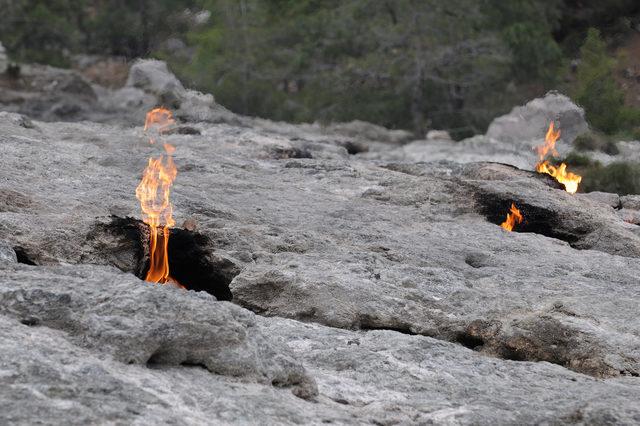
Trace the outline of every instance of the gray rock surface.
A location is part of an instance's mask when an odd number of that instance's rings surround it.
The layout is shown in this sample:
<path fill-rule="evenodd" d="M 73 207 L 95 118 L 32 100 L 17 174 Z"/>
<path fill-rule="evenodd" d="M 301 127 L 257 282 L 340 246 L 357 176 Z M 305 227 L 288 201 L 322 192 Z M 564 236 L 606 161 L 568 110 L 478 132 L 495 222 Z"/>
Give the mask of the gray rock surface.
<path fill-rule="evenodd" d="M 280 386 L 299 386 L 294 390 L 297 394 L 307 397 L 315 396 L 315 384 L 300 364 L 287 354 L 287 350 L 272 343 L 257 328 L 252 314 L 227 302 L 218 302 L 211 296 L 203 292 L 189 292 L 171 287 L 142 283 L 132 275 L 104 268 L 82 266 L 41 268 L 16 266 L 4 268 L 0 284 L 0 314 L 16 319 L 23 324 L 64 331 L 69 341 L 125 364 L 182 365 L 201 366 L 216 374 L 247 377 L 261 383 L 276 383 Z"/>
<path fill-rule="evenodd" d="M 39 119 L 50 121 L 62 120 L 67 121 L 72 121 L 88 119 L 95 115 L 93 110 L 97 102 L 97 95 L 90 83 L 76 72 L 40 65 L 21 65 L 19 78 L 15 79 L 9 76 L 0 79 L 0 110 L 28 114 Z"/>
<path fill-rule="evenodd" d="M 7 242 L 0 240 L 0 262 L 13 262 L 13 263 L 17 262 L 17 256 L 14 250 L 13 249 Z"/>
<path fill-rule="evenodd" d="M 361 156 L 366 159 L 389 161 L 429 162 L 445 160 L 461 163 L 488 161 L 509 164 L 525 170 L 533 170 L 538 160 L 535 148 L 544 142 L 545 135 L 552 120 L 561 131 L 561 137 L 556 146 L 560 157 L 566 156 L 572 149 L 571 143 L 579 135 L 588 131 L 588 125 L 584 117 L 584 111 L 565 96 L 551 91 L 545 97 L 536 99 L 523 106 L 516 107 L 509 114 L 496 118 L 489 127 L 485 135 L 479 135 L 457 142 L 444 135 L 433 133 L 424 140 L 414 141 L 400 147 L 381 146 Z M 599 153 L 593 153 L 593 159 L 599 159 Z M 615 161 L 605 159 L 604 163 Z"/>
<path fill-rule="evenodd" d="M 572 196 L 548 177 L 509 166 L 458 158 L 452 141 L 438 140 L 448 161 L 433 161 L 407 146 L 388 148 L 364 137 L 359 140 L 308 125 L 296 126 L 242 118 L 240 124 L 199 119 L 185 124 L 198 132 L 175 132 L 164 137 L 175 146 L 178 174 L 172 193 L 176 223 L 169 246 L 172 271 L 182 284 L 214 295 L 146 284 L 138 279 L 147 259 L 146 228 L 132 218 L 141 216 L 134 192 L 148 157 L 157 153 L 139 126 L 31 121 L 17 114 L 0 114 L 3 166 L 0 170 L 0 237 L 17 255 L 18 263 L 0 262 L 0 423 L 222 423 L 255 424 L 331 423 L 428 424 L 638 423 L 640 390 L 639 228 L 623 214 L 640 214 L 632 198 L 622 197 L 618 207 L 609 195 Z M 500 227 L 513 201 L 525 219 L 510 234 Z M 507 143 L 483 137 L 467 144 Z"/>
<path fill-rule="evenodd" d="M 588 126 L 582 109 L 574 104 L 567 96 L 554 92 L 550 92 L 544 97 L 533 100 L 523 106 L 515 107 L 509 114 L 495 119 L 488 128 L 486 135 L 490 138 L 506 142 L 538 139 L 540 135 L 545 133 L 551 121 L 556 123 L 557 128 L 561 129 L 561 139 L 567 143 L 571 143 L 578 136 L 588 131 Z"/>

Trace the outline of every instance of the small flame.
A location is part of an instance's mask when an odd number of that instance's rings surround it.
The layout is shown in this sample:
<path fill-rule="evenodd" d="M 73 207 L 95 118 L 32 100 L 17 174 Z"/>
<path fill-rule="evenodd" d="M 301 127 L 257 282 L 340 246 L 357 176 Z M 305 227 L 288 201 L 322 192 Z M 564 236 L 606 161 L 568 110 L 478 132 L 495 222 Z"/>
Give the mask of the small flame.
<path fill-rule="evenodd" d="M 555 130 L 553 122 L 551 122 L 545 137 L 545 143 L 535 148 L 539 157 L 539 161 L 536 167 L 536 171 L 540 173 L 545 173 L 550 175 L 565 186 L 565 190 L 572 194 L 576 192 L 581 181 L 582 177 L 576 174 L 566 171 L 566 163 L 561 163 L 558 167 L 551 165 L 548 160 L 544 160 L 550 153 L 555 156 L 559 156 L 555 146 L 556 142 L 560 136 L 560 130 Z"/>
<path fill-rule="evenodd" d="M 160 134 L 168 130 L 175 122 L 172 114 L 170 110 L 160 107 L 152 110 L 147 113 L 145 123 L 144 129 L 145 131 L 149 130 L 154 127 L 155 127 Z"/>
<path fill-rule="evenodd" d="M 507 215 L 506 219 L 500 226 L 507 231 L 511 232 L 516 224 L 520 224 L 523 220 L 523 216 L 518 208 L 517 208 L 513 202 L 510 207 L 510 211 Z"/>
<path fill-rule="evenodd" d="M 155 158 L 149 158 L 148 164 L 143 173 L 143 177 L 135 192 L 141 206 L 144 222 L 149 225 L 150 233 L 149 251 L 150 255 L 150 265 L 145 280 L 156 283 L 166 283 L 177 284 L 176 280 L 169 276 L 169 268 L 168 245 L 170 232 L 169 228 L 175 224 L 172 214 L 173 207 L 170 201 L 170 189 L 177 175 L 177 169 L 173 160 L 172 155 L 176 148 L 166 142 L 164 145 L 165 153 Z M 174 122 L 171 111 L 158 107 L 147 114 L 145 125 L 145 131 L 154 131 L 160 134 L 166 131 Z M 154 139 L 150 134 L 150 144 L 156 143 Z"/>

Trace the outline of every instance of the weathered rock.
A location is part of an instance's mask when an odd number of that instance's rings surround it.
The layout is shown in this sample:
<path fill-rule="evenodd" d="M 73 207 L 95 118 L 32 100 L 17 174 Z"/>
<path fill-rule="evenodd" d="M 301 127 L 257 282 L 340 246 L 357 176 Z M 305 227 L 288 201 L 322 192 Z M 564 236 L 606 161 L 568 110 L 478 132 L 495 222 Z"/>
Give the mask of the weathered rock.
<path fill-rule="evenodd" d="M 171 268 L 188 288 L 211 293 L 238 306 L 198 293 L 147 285 L 132 275 L 143 276 L 147 254 L 145 226 L 128 217 L 140 217 L 135 189 L 149 156 L 158 154 L 161 144 L 149 145 L 140 123 L 134 128 L 92 123 L 22 123 L 18 115 L 0 114 L 3 166 L 0 170 L 0 236 L 15 252 L 18 262 L 40 266 L 0 263 L 0 356 L 9 373 L 0 374 L 0 423 L 46 422 L 45 413 L 54 412 L 52 423 L 133 423 L 149 418 L 156 423 L 416 423 L 624 423 L 637 423 L 640 364 L 640 326 L 637 272 L 640 267 L 640 229 L 621 214 L 635 211 L 631 197 L 621 197 L 621 211 L 611 207 L 614 196 L 574 196 L 549 177 L 500 164 L 472 162 L 481 154 L 533 166 L 536 157 L 517 143 L 479 137 L 458 143 L 442 140 L 422 141 L 391 149 L 378 142 L 327 133 L 310 125 L 297 126 L 239 117 L 240 124 L 200 122 L 187 125 L 200 131 L 163 135 L 175 147 L 178 175 L 171 193 L 176 223 L 169 245 Z M 499 227 L 513 202 L 521 209 L 525 220 L 510 233 Z M 304 398 L 314 395 L 313 378 L 319 384 L 314 404 L 271 385 L 287 385 Z M 203 118 L 214 106 L 212 97 L 202 100 Z M 280 344 L 285 341 L 295 355 Z"/>
<path fill-rule="evenodd" d="M 431 130 L 427 132 L 426 137 L 427 140 L 452 140 L 451 136 L 450 136 L 449 132 L 448 132 L 444 130 Z"/>
<path fill-rule="evenodd" d="M 333 133 L 343 135 L 349 137 L 367 140 L 384 142 L 394 144 L 399 144 L 407 142 L 411 140 L 413 135 L 409 132 L 404 130 L 391 130 L 381 126 L 359 120 L 355 120 L 347 123 L 337 123 L 325 126 L 324 129 L 327 133 Z"/>
<path fill-rule="evenodd" d="M 124 364 L 78 346 L 69 340 L 64 332 L 45 327 L 23 324 L 16 320 L 0 315 L 0 363 L 2 367 L 0 379 L 0 424 L 82 425 L 89 424 L 170 424 L 180 425 L 201 424 L 289 424 L 312 423 L 322 421 L 347 423 L 353 416 L 337 404 L 332 405 L 312 403 L 296 397 L 289 390 L 260 384 L 241 378 L 217 375 L 197 366 L 184 366 Z"/>
<path fill-rule="evenodd" d="M 0 240 L 0 262 L 13 262 L 13 263 L 17 262 L 17 257 L 15 252 L 11 246 L 7 243 L 4 241 Z"/>
<path fill-rule="evenodd" d="M 561 138 L 556 147 L 560 157 L 566 156 L 571 150 L 571 143 L 576 136 L 588 130 L 583 110 L 571 102 L 568 97 L 552 92 L 525 105 L 514 108 L 512 112 L 493 121 L 485 135 L 479 135 L 457 142 L 438 134 L 432 134 L 431 138 L 412 142 L 396 148 L 382 146 L 360 156 L 372 160 L 413 162 L 420 161 L 429 162 L 445 160 L 463 163 L 490 161 L 512 165 L 525 170 L 533 170 L 538 160 L 534 147 L 543 143 L 550 122 L 554 120 L 561 133 Z"/>
<path fill-rule="evenodd" d="M 511 357 L 509 350 L 524 339 L 533 342 L 517 355 L 524 360 L 549 360 L 599 377 L 640 372 L 635 298 L 635 269 L 639 266 L 640 240 L 635 226 L 623 221 L 609 206 L 564 192 L 549 177 L 493 164 L 417 163 L 374 164 L 350 157 L 329 141 L 313 143 L 226 125 L 201 125 L 202 135 L 169 135 L 166 139 L 177 147 L 176 160 L 180 171 L 172 193 L 177 224 L 191 218 L 198 222 L 199 254 L 209 268 L 226 270 L 220 279 L 230 289 L 234 302 L 264 315 L 286 317 L 352 329 L 393 329 L 456 341 L 478 341 L 477 334 L 482 336 L 482 350 L 500 357 Z M 134 272 L 139 265 L 133 245 L 126 244 L 126 234 L 114 239 L 96 237 L 96 231 L 113 211 L 122 216 L 139 214 L 133 193 L 146 158 L 155 152 L 138 129 L 129 130 L 88 124 L 38 124 L 40 131 L 2 122 L 6 138 L 3 180 L 25 201 L 11 204 L 10 212 L 0 214 L 0 237 L 23 249 L 23 257 L 36 264 L 101 262 Z M 496 225 L 503 221 L 513 200 L 522 209 L 526 222 L 510 235 Z M 24 179 L 25 156 L 46 166 L 47 174 Z M 556 329 L 568 338 L 564 347 L 543 338 Z M 556 302 L 561 302 L 569 314 L 556 313 Z M 613 310 L 606 300 L 620 300 Z M 478 321 L 492 326 L 477 328 Z"/>
<path fill-rule="evenodd" d="M 617 208 L 621 207 L 621 197 L 617 194 L 598 191 L 593 191 L 593 192 L 581 194 L 576 194 L 581 197 L 585 197 L 602 204 L 607 205 L 613 208 Z"/>
<path fill-rule="evenodd" d="M 255 325 L 253 314 L 225 302 L 217 302 L 205 293 L 188 292 L 168 286 L 159 286 L 142 282 L 129 274 L 117 273 L 109 268 L 87 267 L 66 267 L 36 268 L 20 266 L 4 267 L 0 283 L 0 314 L 14 318 L 24 324 L 64 331 L 72 343 L 126 364 L 199 365 L 216 374 L 245 377 L 264 383 L 282 386 L 297 386 L 295 392 L 307 398 L 316 394 L 314 382 L 284 348 L 266 338 Z"/>
<path fill-rule="evenodd" d="M 131 66 L 126 86 L 140 89 L 145 92 L 150 93 L 158 97 L 160 101 L 168 107 L 174 108 L 179 106 L 178 101 L 184 93 L 185 89 L 182 84 L 169 70 L 166 63 L 158 60 L 147 59 L 145 60 L 138 60 Z"/>
<path fill-rule="evenodd" d="M 539 139 L 546 131 L 551 121 L 555 121 L 557 128 L 561 129 L 561 139 L 567 143 L 571 143 L 579 135 L 588 131 L 588 125 L 585 119 L 583 110 L 577 106 L 567 97 L 558 93 L 550 92 L 543 98 L 536 99 L 523 106 L 514 108 L 509 114 L 495 119 L 488 128 L 486 135 L 491 138 L 506 142 L 513 142 Z"/>
<path fill-rule="evenodd" d="M 512 165 L 525 170 L 532 170 L 537 162 L 537 158 L 534 152 L 533 147 L 541 142 L 541 138 L 535 141 L 522 141 L 504 142 L 484 136 L 476 136 L 462 141 L 454 141 L 450 139 L 436 139 L 415 141 L 394 149 L 380 149 L 361 155 L 364 159 L 398 162 L 432 162 L 445 160 L 463 163 L 490 161 Z"/>
<path fill-rule="evenodd" d="M 620 203 L 622 208 L 630 209 L 635 210 L 640 210 L 640 195 L 628 195 L 620 197 Z"/>
<path fill-rule="evenodd" d="M 634 401 L 640 396 L 637 380 L 632 378 L 601 381 L 568 371 L 545 362 L 539 363 L 500 361 L 479 355 L 462 347 L 421 336 L 412 336 L 385 330 L 358 333 L 294 321 L 270 318 L 259 320 L 272 335 L 283 336 L 298 356 L 304 360 L 318 381 L 320 393 L 336 406 L 354 413 L 362 422 L 382 424 L 561 424 L 578 421 L 588 425 L 609 422 L 613 424 L 632 424 L 640 421 L 640 409 Z"/>
<path fill-rule="evenodd" d="M 94 114 L 94 110 L 97 106 L 97 95 L 89 83 L 81 76 L 77 72 L 39 65 L 21 65 L 20 79 L 8 82 L 0 81 L 0 106 L 3 110 L 20 113 L 43 120 L 52 121 L 57 120 L 72 121 L 90 118 Z"/>

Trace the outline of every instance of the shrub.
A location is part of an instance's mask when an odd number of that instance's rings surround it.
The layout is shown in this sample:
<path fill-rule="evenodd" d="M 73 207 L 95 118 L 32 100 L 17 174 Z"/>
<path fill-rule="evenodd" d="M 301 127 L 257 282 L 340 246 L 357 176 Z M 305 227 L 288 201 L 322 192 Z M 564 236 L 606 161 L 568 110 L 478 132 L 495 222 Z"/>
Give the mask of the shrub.
<path fill-rule="evenodd" d="M 624 96 L 613 77 L 615 62 L 607 55 L 606 45 L 602 39 L 598 30 L 592 28 L 588 32 L 584 45 L 580 48 L 581 60 L 578 71 L 575 98 L 585 109 L 587 120 L 596 128 L 606 133 L 611 134 L 619 130 L 623 122 L 623 116 Z"/>
<path fill-rule="evenodd" d="M 615 193 L 622 195 L 635 194 L 640 194 L 640 164 L 636 163 L 622 162 L 617 162 L 603 167 L 597 165 L 591 168 L 583 170 L 583 178 L 581 187 L 585 192 L 600 191 Z"/>
<path fill-rule="evenodd" d="M 589 156 L 575 152 L 570 152 L 565 158 L 563 162 L 570 166 L 577 167 L 586 167 L 591 166 L 596 164 Z"/>
<path fill-rule="evenodd" d="M 610 155 L 615 155 L 619 153 L 616 143 L 610 138 L 605 135 L 593 132 L 589 132 L 578 136 L 573 143 L 575 149 L 579 151 L 601 151 Z"/>

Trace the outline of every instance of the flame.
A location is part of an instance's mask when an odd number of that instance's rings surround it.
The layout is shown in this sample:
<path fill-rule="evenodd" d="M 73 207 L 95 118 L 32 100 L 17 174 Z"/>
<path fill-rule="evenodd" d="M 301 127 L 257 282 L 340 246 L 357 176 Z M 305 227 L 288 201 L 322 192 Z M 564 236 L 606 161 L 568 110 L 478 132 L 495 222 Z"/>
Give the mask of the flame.
<path fill-rule="evenodd" d="M 567 172 L 565 163 L 560 164 L 560 166 L 556 167 L 552 165 L 547 161 L 545 161 L 536 165 L 536 170 L 540 173 L 546 173 L 550 175 L 565 186 L 566 191 L 572 194 L 576 192 L 581 181 L 582 177 L 571 172 Z"/>
<path fill-rule="evenodd" d="M 177 169 L 172 157 L 176 148 L 166 142 L 164 145 L 165 153 L 157 157 L 149 158 L 147 166 L 144 171 L 142 179 L 135 192 L 141 206 L 144 222 L 149 225 L 150 235 L 149 247 L 150 257 L 150 264 L 145 280 L 155 283 L 164 283 L 176 284 L 181 287 L 169 274 L 169 268 L 168 245 L 170 233 L 169 228 L 175 224 L 172 214 L 173 207 L 170 201 L 170 189 L 177 175 Z M 171 111 L 161 108 L 157 108 L 147 113 L 144 131 L 154 131 L 160 134 L 166 131 L 174 122 Z M 150 134 L 149 139 L 151 144 L 155 144 L 155 140 Z"/>
<path fill-rule="evenodd" d="M 556 142 L 560 136 L 560 130 L 555 130 L 553 121 L 551 122 L 545 137 L 545 143 L 535 148 L 539 157 L 539 161 L 535 168 L 538 173 L 545 173 L 550 175 L 565 186 L 565 190 L 572 194 L 576 192 L 582 179 L 582 176 L 569 172 L 567 172 L 565 163 L 561 163 L 558 167 L 552 165 L 545 159 L 550 153 L 555 156 L 559 156 L 555 146 Z"/>
<path fill-rule="evenodd" d="M 172 114 L 170 110 L 160 107 L 152 110 L 147 113 L 145 122 L 144 131 L 152 129 L 156 130 L 160 134 L 166 132 L 175 122 Z M 154 145 L 155 140 L 150 136 L 150 143 Z"/>
<path fill-rule="evenodd" d="M 523 216 L 518 208 L 517 208 L 513 202 L 510 207 L 510 211 L 507 215 L 506 219 L 500 226 L 507 231 L 511 232 L 516 224 L 520 224 L 523 220 Z"/>

